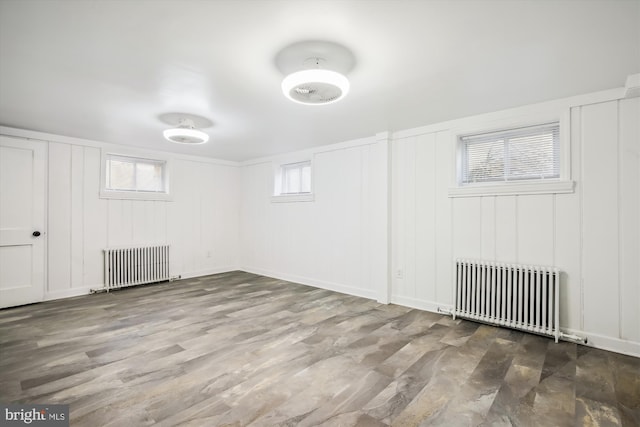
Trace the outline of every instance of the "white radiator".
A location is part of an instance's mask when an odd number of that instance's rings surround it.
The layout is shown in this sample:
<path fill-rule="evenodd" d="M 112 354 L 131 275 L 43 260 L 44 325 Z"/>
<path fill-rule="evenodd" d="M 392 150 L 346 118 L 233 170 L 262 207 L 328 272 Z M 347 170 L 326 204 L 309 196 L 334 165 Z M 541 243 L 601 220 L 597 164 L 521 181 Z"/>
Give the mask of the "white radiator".
<path fill-rule="evenodd" d="M 105 286 L 106 290 L 114 289 L 123 287 L 169 280 L 169 245 L 161 245 L 157 246 L 134 247 L 113 249 L 104 249 Z"/>
<path fill-rule="evenodd" d="M 559 327 L 559 291 L 560 273 L 558 268 L 511 264 L 459 259 L 456 263 L 456 292 L 453 316 L 499 325 L 554 337 L 557 343 L 561 333 Z"/>

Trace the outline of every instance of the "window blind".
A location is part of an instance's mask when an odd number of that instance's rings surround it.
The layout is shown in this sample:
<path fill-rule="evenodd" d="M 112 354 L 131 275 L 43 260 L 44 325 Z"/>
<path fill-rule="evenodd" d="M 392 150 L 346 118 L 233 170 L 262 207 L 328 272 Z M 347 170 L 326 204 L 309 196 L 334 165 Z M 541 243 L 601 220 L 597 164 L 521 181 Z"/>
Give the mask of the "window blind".
<path fill-rule="evenodd" d="M 462 148 L 462 167 L 461 180 L 463 184 L 487 182 L 527 180 L 539 180 L 559 178 L 560 172 L 559 145 L 559 122 L 495 132 L 471 135 L 460 137 Z"/>

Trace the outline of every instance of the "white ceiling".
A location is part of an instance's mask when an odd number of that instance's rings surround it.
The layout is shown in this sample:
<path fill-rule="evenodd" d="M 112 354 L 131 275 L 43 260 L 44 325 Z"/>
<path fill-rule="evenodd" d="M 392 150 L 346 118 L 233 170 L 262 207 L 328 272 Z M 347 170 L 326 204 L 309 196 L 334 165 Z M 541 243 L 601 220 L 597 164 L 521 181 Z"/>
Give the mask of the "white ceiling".
<path fill-rule="evenodd" d="M 4 125 L 108 142 L 232 160 L 241 160 L 369 136 L 381 131 L 403 129 L 547 100 L 623 86 L 627 75 L 640 72 L 640 1 L 505 1 L 412 1 L 404 0 L 335 1 L 321 0 L 271 1 L 267 0 L 191 1 L 60 1 L 0 0 L 0 123 Z M 305 40 L 327 40 L 347 46 L 356 56 L 356 66 L 349 74 L 352 89 L 345 101 L 325 106 L 305 106 L 292 103 L 281 94 L 280 84 L 283 76 L 275 66 L 275 55 L 288 44 Z M 205 131 L 212 137 L 208 145 L 180 146 L 163 140 L 161 115 L 175 111 L 203 116 L 215 123 Z"/>

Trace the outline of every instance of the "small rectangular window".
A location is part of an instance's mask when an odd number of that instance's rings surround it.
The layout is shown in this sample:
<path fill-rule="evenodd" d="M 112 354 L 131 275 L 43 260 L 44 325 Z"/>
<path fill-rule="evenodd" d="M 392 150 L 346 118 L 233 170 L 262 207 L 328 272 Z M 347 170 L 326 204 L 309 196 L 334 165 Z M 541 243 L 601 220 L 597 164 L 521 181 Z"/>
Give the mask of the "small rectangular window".
<path fill-rule="evenodd" d="M 293 163 L 278 164 L 274 164 L 274 188 L 273 195 L 271 199 L 272 202 L 310 202 L 314 200 L 314 196 L 312 190 L 312 160 L 306 160 Z"/>
<path fill-rule="evenodd" d="M 311 193 L 311 161 L 306 161 L 297 163 L 285 164 L 281 166 L 281 182 L 280 195 L 303 194 L 307 194 Z"/>
<path fill-rule="evenodd" d="M 106 166 L 106 190 L 113 191 L 155 192 L 166 193 L 165 184 L 165 161 L 113 155 L 107 155 Z"/>
<path fill-rule="evenodd" d="M 103 169 L 101 197 L 108 198 L 159 200 L 169 200 L 168 171 L 168 160 L 154 159 L 117 154 L 103 153 Z"/>
<path fill-rule="evenodd" d="M 461 146 L 461 158 L 460 183 L 465 184 L 494 182 L 504 182 L 558 179 L 560 175 L 560 159 L 559 122 L 501 131 L 463 136 L 459 138 Z"/>

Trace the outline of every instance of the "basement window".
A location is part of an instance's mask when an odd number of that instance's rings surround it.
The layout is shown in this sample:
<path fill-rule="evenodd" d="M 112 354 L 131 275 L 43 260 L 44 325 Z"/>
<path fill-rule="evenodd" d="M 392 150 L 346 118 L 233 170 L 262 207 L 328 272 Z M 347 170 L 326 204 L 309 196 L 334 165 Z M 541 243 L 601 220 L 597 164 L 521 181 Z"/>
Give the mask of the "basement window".
<path fill-rule="evenodd" d="M 103 167 L 101 193 L 101 198 L 130 199 L 155 200 L 169 200 L 168 173 L 168 161 L 164 159 L 154 159 L 107 153 L 103 155 Z"/>
<path fill-rule="evenodd" d="M 563 166 L 561 159 L 560 122 L 552 122 L 543 124 L 488 132 L 458 135 L 458 144 L 457 187 L 449 191 L 449 196 L 460 196 L 493 194 L 560 193 L 573 191 L 573 182 L 563 179 Z"/>
<path fill-rule="evenodd" d="M 311 160 L 299 162 L 282 164 L 277 168 L 275 176 L 274 193 L 272 200 L 276 202 L 293 201 L 313 201 L 312 188 L 312 175 Z"/>

